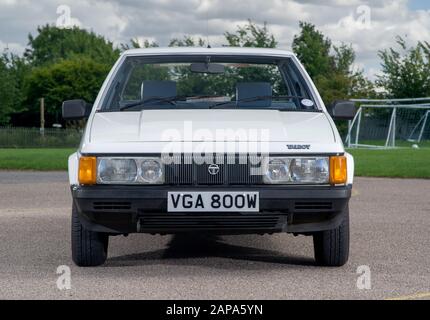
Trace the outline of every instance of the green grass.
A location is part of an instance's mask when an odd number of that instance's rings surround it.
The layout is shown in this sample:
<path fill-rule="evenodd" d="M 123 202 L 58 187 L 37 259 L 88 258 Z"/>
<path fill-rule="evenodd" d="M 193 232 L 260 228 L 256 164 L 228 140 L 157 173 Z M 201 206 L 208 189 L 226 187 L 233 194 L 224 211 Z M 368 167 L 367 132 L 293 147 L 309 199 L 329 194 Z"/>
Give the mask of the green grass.
<path fill-rule="evenodd" d="M 410 148 L 414 145 L 418 145 L 420 149 L 421 148 L 430 148 L 430 140 L 424 140 L 418 143 L 419 142 L 411 142 L 404 140 L 396 140 L 395 145 L 397 147 L 406 148 Z M 386 145 L 386 140 L 373 140 L 371 141 L 361 140 L 360 139 L 359 144 L 368 145 L 378 146 L 382 147 Z"/>
<path fill-rule="evenodd" d="M 77 149 L 0 149 L 0 169 L 7 170 L 37 170 L 44 171 L 67 170 L 67 163 L 69 155 L 73 153 Z"/>
<path fill-rule="evenodd" d="M 354 149 L 347 150 L 354 156 L 355 162 L 355 176 L 380 177 L 407 178 L 430 178 L 430 149 L 420 149 L 404 148 L 406 149 L 382 150 Z"/>
<path fill-rule="evenodd" d="M 355 157 L 355 176 L 382 177 L 413 178 L 430 178 L 430 149 L 409 149 L 379 150 L 357 149 L 350 149 L 349 152 Z M 39 170 L 44 171 L 63 170 L 67 170 L 67 160 L 69 155 L 73 153 L 76 149 L 0 149 L 0 169 L 7 170 Z"/>

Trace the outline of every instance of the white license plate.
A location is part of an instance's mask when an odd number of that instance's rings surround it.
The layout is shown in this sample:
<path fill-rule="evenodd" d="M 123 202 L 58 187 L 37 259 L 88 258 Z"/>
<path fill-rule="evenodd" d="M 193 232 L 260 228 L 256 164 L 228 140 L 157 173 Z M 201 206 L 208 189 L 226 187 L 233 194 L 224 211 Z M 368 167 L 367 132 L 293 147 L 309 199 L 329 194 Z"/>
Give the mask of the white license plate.
<path fill-rule="evenodd" d="M 259 212 L 259 192 L 168 192 L 168 212 Z"/>

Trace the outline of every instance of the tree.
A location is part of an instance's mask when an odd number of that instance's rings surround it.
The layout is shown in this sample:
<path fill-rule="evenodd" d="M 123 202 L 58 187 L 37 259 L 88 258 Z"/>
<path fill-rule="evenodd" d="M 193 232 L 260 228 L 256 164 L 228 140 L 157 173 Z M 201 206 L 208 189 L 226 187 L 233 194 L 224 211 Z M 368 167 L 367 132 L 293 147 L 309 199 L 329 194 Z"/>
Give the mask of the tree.
<path fill-rule="evenodd" d="M 351 45 L 342 44 L 339 46 L 333 46 L 334 53 L 331 57 L 333 62 L 333 67 L 331 71 L 331 76 L 318 75 L 317 80 L 319 84 L 325 81 L 331 84 L 328 91 L 324 90 L 325 96 L 332 95 L 331 97 L 326 97 L 325 101 L 333 101 L 337 99 L 364 98 L 363 97 L 371 98 L 375 95 L 373 83 L 364 76 L 363 70 L 354 69 L 353 65 L 355 61 L 355 53 Z"/>
<path fill-rule="evenodd" d="M 196 41 L 193 37 L 189 36 L 184 36 L 182 39 L 176 38 L 171 39 L 168 46 L 171 47 L 195 47 L 197 46 L 201 47 L 205 47 L 206 45 L 205 41 L 201 38 L 198 38 Z"/>
<path fill-rule="evenodd" d="M 18 92 L 14 78 L 6 64 L 3 57 L 0 61 L 0 80 L 1 78 L 0 85 L 0 124 L 4 125 L 8 123 L 10 118 L 10 114 L 14 112 L 15 100 Z"/>
<path fill-rule="evenodd" d="M 271 48 L 275 48 L 278 44 L 273 34 L 270 33 L 267 27 L 267 23 L 265 21 L 262 27 L 261 27 L 256 24 L 251 20 L 248 20 L 248 24 L 242 26 L 238 26 L 236 31 L 234 33 L 226 32 L 224 34 L 229 46 L 238 47 L 254 47 Z"/>
<path fill-rule="evenodd" d="M 325 37 L 320 31 L 316 30 L 315 26 L 309 23 L 304 22 L 300 22 L 299 26 L 301 30 L 299 35 L 294 36 L 292 47 L 293 51 L 304 66 L 311 77 L 314 78 L 321 75 L 328 75 L 332 70 L 334 63 L 333 57 L 330 55 L 331 45 L 332 47 L 331 40 Z"/>
<path fill-rule="evenodd" d="M 313 79 L 326 105 L 328 105 L 335 100 L 355 98 L 358 97 L 369 97 L 374 95 L 373 84 L 365 78 L 362 70 L 356 70 L 352 67 L 355 61 L 355 53 L 351 45 L 343 44 L 339 46 L 333 46 L 331 40 L 325 36 L 310 23 L 300 22 L 301 34 L 294 36 L 293 47 L 293 51 L 304 65 L 309 74 Z"/>
<path fill-rule="evenodd" d="M 123 44 L 123 43 L 120 45 L 121 49 L 121 51 L 125 51 L 130 49 L 149 48 L 159 47 L 158 43 L 154 41 L 152 41 L 152 42 L 146 39 L 144 40 L 143 45 L 140 43 L 138 39 L 131 39 L 129 44 Z"/>
<path fill-rule="evenodd" d="M 64 100 L 75 99 L 83 99 L 89 102 L 94 102 L 103 81 L 109 71 L 110 66 L 105 64 L 100 63 L 88 57 L 80 57 L 72 59 L 58 61 L 57 63 L 46 66 L 36 67 L 26 81 L 27 95 L 27 101 L 30 108 L 29 112 L 33 114 L 38 114 L 38 104 L 41 97 L 45 97 L 46 113 L 46 119 L 48 123 L 61 122 L 61 105 Z"/>
<path fill-rule="evenodd" d="M 24 98 L 24 93 L 22 89 L 24 76 L 28 73 L 29 67 L 22 58 L 10 53 L 4 52 L 2 56 L 0 56 L 0 122 L 1 125 L 9 124 L 12 115 L 25 110 L 22 105 Z"/>
<path fill-rule="evenodd" d="M 201 38 L 195 39 L 191 36 L 186 35 L 181 38 L 174 38 L 169 41 L 168 47 L 193 47 L 197 46 L 202 47 L 206 46 L 206 41 Z M 159 47 L 159 44 L 155 41 L 150 41 L 146 39 L 141 43 L 136 39 L 131 39 L 129 44 L 121 44 L 121 50 L 123 51 L 131 49 L 146 48 L 150 48 Z"/>
<path fill-rule="evenodd" d="M 19 92 L 23 94 L 20 105 L 24 105 L 19 116 L 12 116 L 13 125 L 28 125 L 35 126 L 39 125 L 39 102 L 41 98 L 45 98 L 47 124 L 54 122 L 60 122 L 61 104 L 63 100 L 74 98 L 82 98 L 93 101 L 110 68 L 119 57 L 120 50 L 114 47 L 112 43 L 101 36 L 89 31 L 75 27 L 68 29 L 47 25 L 37 27 L 37 36 L 29 35 L 29 46 L 21 59 L 15 59 L 12 70 L 16 75 Z"/>
<path fill-rule="evenodd" d="M 30 62 L 33 66 L 39 66 L 51 63 L 55 63 L 62 59 L 68 59 L 77 56 L 82 56 L 89 57 L 95 61 L 106 64 L 112 65 L 119 56 L 119 49 L 114 48 L 112 42 L 106 40 L 105 38 L 94 33 L 77 27 L 69 28 L 59 28 L 54 26 L 46 25 L 37 28 L 38 35 L 35 37 L 29 33 L 29 48 L 25 51 L 24 55 Z"/>
<path fill-rule="evenodd" d="M 389 97 L 394 98 L 417 98 L 430 96 L 430 44 L 427 42 L 420 42 L 415 46 L 408 48 L 405 41 L 401 37 L 397 37 L 396 41 L 401 50 L 399 51 L 393 48 L 387 50 L 379 51 L 379 56 L 382 61 L 382 75 L 378 77 L 377 84 L 385 89 Z"/>
<path fill-rule="evenodd" d="M 355 53 L 351 45 L 343 44 L 339 46 L 333 46 L 331 40 L 325 36 L 310 23 L 300 22 L 301 34 L 294 36 L 293 46 L 293 50 L 305 67 L 315 83 L 326 106 L 337 100 L 368 97 L 369 98 L 375 95 L 373 83 L 365 77 L 363 71 L 354 69 L 353 65 L 355 61 Z M 345 134 L 347 129 L 346 123 L 344 121 L 336 123 L 341 135 Z"/>

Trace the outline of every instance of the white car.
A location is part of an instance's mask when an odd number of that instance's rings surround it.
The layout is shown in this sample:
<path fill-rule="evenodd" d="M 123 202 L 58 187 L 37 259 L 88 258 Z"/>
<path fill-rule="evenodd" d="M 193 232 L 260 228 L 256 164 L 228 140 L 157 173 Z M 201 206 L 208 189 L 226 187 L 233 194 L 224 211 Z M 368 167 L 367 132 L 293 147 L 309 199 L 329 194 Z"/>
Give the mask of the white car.
<path fill-rule="evenodd" d="M 315 86 L 299 61 L 292 53 L 279 49 L 227 48 L 199 48 L 137 49 L 124 52 L 107 77 L 93 106 L 80 99 L 63 103 L 63 116 L 65 120 L 88 119 L 80 147 L 69 159 L 69 177 L 73 200 L 72 219 L 72 257 L 77 266 L 96 266 L 106 262 L 109 236 L 133 233 L 168 234 L 200 232 L 223 234 L 270 234 L 282 232 L 313 236 L 316 263 L 325 266 L 341 266 L 347 262 L 349 251 L 349 202 L 353 182 L 354 164 L 352 156 L 345 152 L 341 138 L 332 119 L 347 120 L 353 118 L 356 109 L 352 102 L 336 101 L 328 112 Z"/>

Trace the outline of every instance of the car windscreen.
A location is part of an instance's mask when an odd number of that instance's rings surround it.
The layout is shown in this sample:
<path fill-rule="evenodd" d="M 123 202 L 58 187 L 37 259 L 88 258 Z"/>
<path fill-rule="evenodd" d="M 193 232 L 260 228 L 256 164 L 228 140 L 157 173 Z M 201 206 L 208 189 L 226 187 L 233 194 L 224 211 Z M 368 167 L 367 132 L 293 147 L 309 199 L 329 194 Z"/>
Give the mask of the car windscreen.
<path fill-rule="evenodd" d="M 132 56 L 126 57 L 113 78 L 102 101 L 101 111 L 138 111 L 144 109 L 161 109 L 226 108 L 297 110 L 317 110 L 312 96 L 302 76 L 290 58 L 269 57 L 235 56 L 182 55 L 170 56 Z"/>

